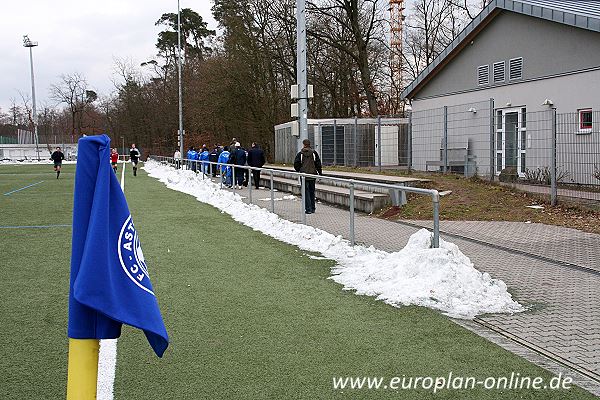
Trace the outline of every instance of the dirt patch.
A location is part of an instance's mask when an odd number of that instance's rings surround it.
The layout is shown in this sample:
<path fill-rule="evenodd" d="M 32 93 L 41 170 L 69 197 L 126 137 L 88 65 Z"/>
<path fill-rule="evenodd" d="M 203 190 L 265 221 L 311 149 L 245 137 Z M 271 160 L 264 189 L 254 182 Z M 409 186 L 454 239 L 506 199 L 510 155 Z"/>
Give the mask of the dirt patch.
<path fill-rule="evenodd" d="M 552 207 L 549 202 L 549 197 L 538 194 L 527 193 L 476 178 L 465 178 L 461 176 L 452 174 L 435 174 L 415 173 L 409 174 L 404 171 L 382 171 L 386 175 L 400 175 L 428 179 L 427 183 L 419 186 L 427 188 L 434 188 L 440 191 L 451 191 L 450 195 L 442 196 L 440 200 L 440 220 L 503 221 L 510 221 L 540 223 L 568 227 L 587 232 L 600 234 L 600 212 L 584 205 L 562 201 L 558 206 Z M 426 196 L 408 194 L 408 204 L 402 207 L 390 207 L 382 210 L 376 214 L 378 217 L 392 220 L 403 219 L 431 219 L 432 215 L 431 199 Z M 337 170 L 378 173 L 365 169 L 339 168 Z"/>

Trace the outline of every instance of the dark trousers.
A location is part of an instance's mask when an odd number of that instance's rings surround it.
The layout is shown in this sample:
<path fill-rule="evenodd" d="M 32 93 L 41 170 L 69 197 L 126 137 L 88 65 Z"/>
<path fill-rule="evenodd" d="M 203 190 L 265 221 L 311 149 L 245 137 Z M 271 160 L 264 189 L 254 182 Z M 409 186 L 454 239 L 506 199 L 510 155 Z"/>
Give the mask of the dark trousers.
<path fill-rule="evenodd" d="M 260 175 L 261 171 L 259 170 L 252 170 L 252 179 L 254 180 L 254 184 L 256 189 L 259 189 Z"/>
<path fill-rule="evenodd" d="M 305 181 L 305 211 L 308 213 L 314 213 L 316 209 L 315 202 L 315 179 L 310 179 L 306 178 Z"/>
<path fill-rule="evenodd" d="M 235 171 L 235 184 L 242 186 L 245 179 L 245 170 L 242 168 L 236 167 L 234 173 Z"/>

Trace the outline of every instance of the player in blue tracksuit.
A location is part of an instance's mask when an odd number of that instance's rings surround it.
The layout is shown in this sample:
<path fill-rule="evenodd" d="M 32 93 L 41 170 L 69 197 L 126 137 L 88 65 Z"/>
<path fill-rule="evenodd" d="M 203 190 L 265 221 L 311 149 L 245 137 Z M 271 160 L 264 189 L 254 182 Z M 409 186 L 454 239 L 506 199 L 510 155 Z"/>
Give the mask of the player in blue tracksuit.
<path fill-rule="evenodd" d="M 202 151 L 199 155 L 199 159 L 201 163 L 202 173 L 206 175 L 209 173 L 209 165 L 207 161 L 209 161 L 209 152 L 207 148 L 203 147 Z"/>
<path fill-rule="evenodd" d="M 193 146 L 188 150 L 187 154 L 188 164 L 188 169 L 190 169 L 196 172 L 196 161 L 194 161 L 198 159 L 198 154 Z"/>
<path fill-rule="evenodd" d="M 231 167 L 227 166 L 228 161 L 230 156 L 230 154 L 228 146 L 225 146 L 223 151 L 220 154 L 217 162 L 219 163 L 220 169 L 220 173 L 222 178 L 222 182 L 228 187 L 232 187 L 231 176 L 232 172 L 231 171 Z"/>

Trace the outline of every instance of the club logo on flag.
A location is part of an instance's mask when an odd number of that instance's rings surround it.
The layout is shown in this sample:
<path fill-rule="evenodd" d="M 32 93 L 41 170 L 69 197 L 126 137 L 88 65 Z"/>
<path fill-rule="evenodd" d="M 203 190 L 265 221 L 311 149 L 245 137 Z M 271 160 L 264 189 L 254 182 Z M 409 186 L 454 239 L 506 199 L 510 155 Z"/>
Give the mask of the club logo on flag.
<path fill-rule="evenodd" d="M 120 263 L 124 271 L 131 281 L 135 283 L 138 287 L 153 295 L 155 294 L 152 290 L 145 260 L 141 247 L 138 235 L 132 220 L 131 215 L 123 223 L 118 240 L 118 252 Z"/>

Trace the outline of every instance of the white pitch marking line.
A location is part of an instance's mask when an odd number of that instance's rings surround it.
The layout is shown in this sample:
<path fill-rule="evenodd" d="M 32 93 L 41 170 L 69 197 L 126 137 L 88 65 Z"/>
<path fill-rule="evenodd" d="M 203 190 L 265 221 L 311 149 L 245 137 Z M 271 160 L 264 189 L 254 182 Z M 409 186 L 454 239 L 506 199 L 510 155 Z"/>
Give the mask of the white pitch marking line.
<path fill-rule="evenodd" d="M 117 339 L 102 339 L 100 343 L 99 359 L 97 385 L 97 400 L 113 400 L 114 396 L 114 383 L 116 370 L 117 350 Z M 125 171 L 126 163 L 122 162 L 122 167 L 120 185 L 124 193 L 125 181 Z"/>

